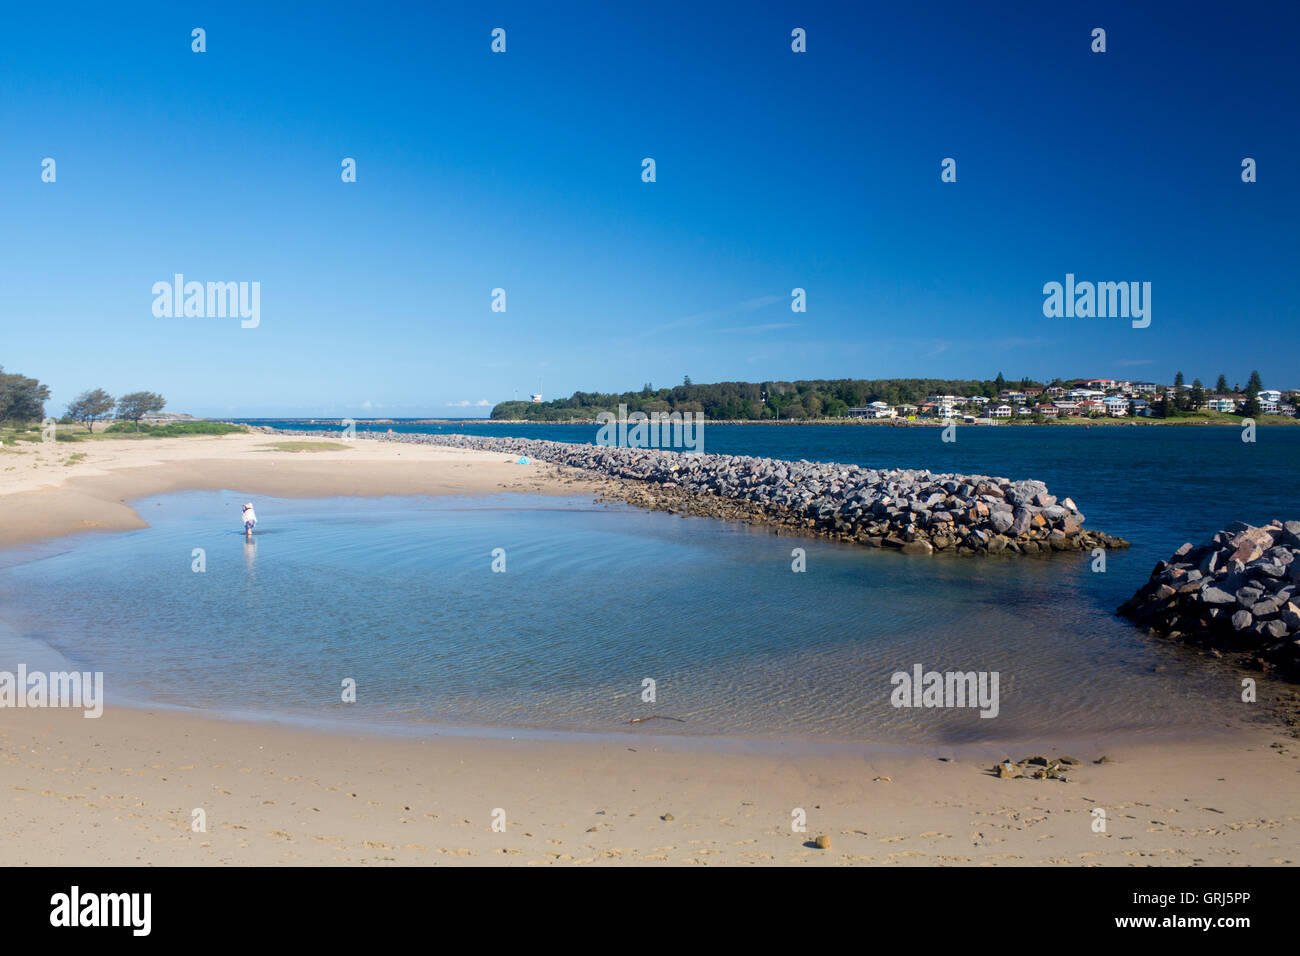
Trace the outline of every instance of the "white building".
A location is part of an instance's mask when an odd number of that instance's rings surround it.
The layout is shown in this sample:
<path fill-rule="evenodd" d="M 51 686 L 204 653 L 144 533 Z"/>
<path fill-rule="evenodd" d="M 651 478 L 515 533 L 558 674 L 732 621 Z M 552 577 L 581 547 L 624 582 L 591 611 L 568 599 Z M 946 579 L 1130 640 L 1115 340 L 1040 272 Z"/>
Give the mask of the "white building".
<path fill-rule="evenodd" d="M 1127 416 L 1129 409 L 1129 399 L 1119 396 L 1112 396 L 1101 400 L 1104 406 L 1107 414 L 1112 417 L 1118 417 Z"/>
<path fill-rule="evenodd" d="M 865 406 L 849 408 L 848 412 L 849 416 L 871 419 L 883 419 L 896 417 L 896 410 L 883 402 L 877 401 Z"/>

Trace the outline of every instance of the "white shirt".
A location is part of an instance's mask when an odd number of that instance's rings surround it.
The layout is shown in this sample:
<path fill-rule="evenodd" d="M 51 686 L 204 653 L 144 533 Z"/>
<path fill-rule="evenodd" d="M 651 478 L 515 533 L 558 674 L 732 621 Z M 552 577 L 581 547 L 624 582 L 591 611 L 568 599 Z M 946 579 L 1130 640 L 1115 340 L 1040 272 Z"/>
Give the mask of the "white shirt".
<path fill-rule="evenodd" d="M 251 522 L 256 525 L 257 520 L 255 514 L 254 509 L 248 508 L 243 511 L 243 519 L 244 523 Z"/>

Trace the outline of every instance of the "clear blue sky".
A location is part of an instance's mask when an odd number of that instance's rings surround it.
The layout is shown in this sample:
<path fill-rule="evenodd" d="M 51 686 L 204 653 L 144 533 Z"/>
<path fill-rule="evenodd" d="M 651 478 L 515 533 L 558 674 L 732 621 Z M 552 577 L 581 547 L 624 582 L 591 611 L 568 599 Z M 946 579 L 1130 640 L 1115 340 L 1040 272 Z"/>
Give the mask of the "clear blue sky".
<path fill-rule="evenodd" d="M 84 388 L 163 391 L 172 410 L 212 415 L 456 416 L 486 414 L 489 404 L 543 387 L 547 397 L 695 381 L 860 377 L 1105 376 L 1169 381 L 1175 373 L 1243 381 L 1257 367 L 1268 386 L 1299 386 L 1300 122 L 1297 4 L 1158 4 L 1104 3 L 682 4 L 495 3 L 445 10 L 430 4 L 11 4 L 0 40 L 0 364 L 50 383 L 56 411 Z M 1152 326 L 1138 330 L 1122 319 L 1045 319 L 1041 286 L 1070 272 L 1085 280 L 1152 282 Z M 237 320 L 154 318 L 152 285 L 180 271 L 190 280 L 261 282 L 261 326 L 242 330 Z M 791 28 L 807 29 L 808 53 L 790 52 Z M 1258 160 L 1258 183 L 1241 183 L 1242 157 Z M 1089 52 L 1093 27 L 1107 29 L 1107 53 Z M 207 29 L 207 53 L 191 53 L 191 28 Z M 342 158 L 358 160 L 358 182 L 340 182 Z M 958 182 L 940 183 L 942 158 L 956 158 Z M 507 53 L 489 51 L 492 28 L 507 29 Z M 42 158 L 57 160 L 57 183 L 40 182 Z M 807 313 L 790 311 L 792 288 L 807 289 Z M 642 157 L 657 160 L 657 183 L 641 182 Z M 506 288 L 507 312 L 490 311 L 492 288 Z"/>

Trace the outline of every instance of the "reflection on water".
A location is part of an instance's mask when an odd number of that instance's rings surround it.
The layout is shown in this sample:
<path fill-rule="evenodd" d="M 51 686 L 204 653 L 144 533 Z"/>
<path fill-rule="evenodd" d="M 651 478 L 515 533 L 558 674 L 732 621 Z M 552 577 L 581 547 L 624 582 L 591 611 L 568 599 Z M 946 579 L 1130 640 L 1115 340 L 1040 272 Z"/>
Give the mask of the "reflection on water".
<path fill-rule="evenodd" d="M 243 494 L 195 492 L 172 495 L 148 530 L 76 539 L 0 567 L 1 616 L 28 642 L 37 639 L 83 667 L 106 671 L 109 694 L 218 709 L 407 724 L 443 723 L 585 730 L 626 730 L 634 717 L 675 717 L 635 725 L 638 732 L 816 738 L 908 744 L 1229 725 L 1241 710 L 1235 673 L 1149 640 L 1112 613 L 1119 599 L 1114 574 L 1092 574 L 1086 554 L 1042 559 L 961 559 L 905 556 L 776 535 L 712 521 L 592 506 L 587 501 L 539 498 L 259 500 L 262 531 L 237 545 L 223 519 Z M 891 675 L 919 664 L 927 669 L 999 672 L 999 717 L 981 720 L 976 709 L 901 709 L 890 706 Z M 341 702 L 339 685 L 349 677 L 357 682 L 357 703 Z M 792 572 L 792 547 L 806 549 L 806 572 Z M 91 594 L 91 601 L 43 600 L 41 594 Z M 655 680 L 655 703 L 640 700 L 646 678 Z M 194 571 L 190 555 L 203 547 L 206 570 Z M 505 550 L 505 572 L 491 570 L 497 548 Z"/>

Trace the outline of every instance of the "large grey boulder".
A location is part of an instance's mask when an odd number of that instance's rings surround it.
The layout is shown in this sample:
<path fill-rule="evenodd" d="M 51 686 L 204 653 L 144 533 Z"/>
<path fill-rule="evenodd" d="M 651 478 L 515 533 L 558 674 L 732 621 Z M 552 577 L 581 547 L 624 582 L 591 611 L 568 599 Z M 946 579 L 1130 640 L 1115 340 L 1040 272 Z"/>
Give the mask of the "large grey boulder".
<path fill-rule="evenodd" d="M 1146 584 L 1118 609 L 1142 626 L 1183 641 L 1244 655 L 1243 660 L 1256 669 L 1272 670 L 1291 679 L 1300 680 L 1300 607 L 1294 599 L 1300 586 L 1297 570 L 1300 566 L 1300 538 L 1293 538 L 1291 525 L 1300 530 L 1300 523 L 1275 521 L 1262 527 L 1235 522 L 1200 545 L 1183 544 L 1165 561 L 1157 562 Z"/>

